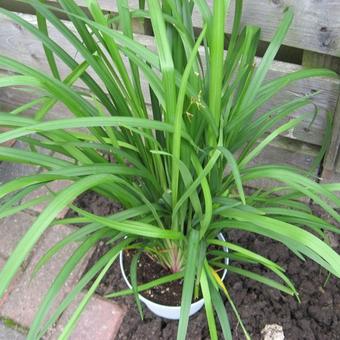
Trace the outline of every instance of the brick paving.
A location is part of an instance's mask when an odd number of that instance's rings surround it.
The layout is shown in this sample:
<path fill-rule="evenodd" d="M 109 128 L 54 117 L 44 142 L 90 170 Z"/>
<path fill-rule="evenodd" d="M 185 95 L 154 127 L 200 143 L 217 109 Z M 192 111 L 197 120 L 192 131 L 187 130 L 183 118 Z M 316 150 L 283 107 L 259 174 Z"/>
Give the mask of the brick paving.
<path fill-rule="evenodd" d="M 17 285 L 12 291 L 2 307 L 0 313 L 1 317 L 6 317 L 23 326 L 28 328 L 32 322 L 40 304 L 59 271 L 61 270 L 67 260 L 76 248 L 76 243 L 66 247 L 55 255 L 48 264 L 41 269 L 32 280 L 32 273 L 38 261 L 45 252 L 56 243 L 72 232 L 72 228 L 65 226 L 56 226 L 48 230 L 44 237 L 38 245 L 29 264 Z M 63 299 L 70 287 L 79 278 L 84 268 L 80 266 L 73 272 L 58 296 L 56 300 L 57 305 Z"/>
<path fill-rule="evenodd" d="M 0 273 L 5 263 L 5 259 L 3 259 L 0 255 Z M 4 302 L 6 298 L 6 294 L 1 298 L 0 299 L 0 309 L 1 307 L 1 306 Z"/>
<path fill-rule="evenodd" d="M 14 329 L 7 326 L 2 322 L 0 320 L 0 340 L 22 340 L 26 339 L 26 336 L 20 332 Z"/>
<path fill-rule="evenodd" d="M 58 273 L 76 248 L 77 244 L 69 245 L 55 255 L 45 267 L 32 279 L 32 272 L 37 262 L 45 252 L 57 242 L 73 231 L 75 227 L 67 226 L 52 226 L 44 234 L 0 301 L 0 340 L 22 340 L 26 338 L 20 331 L 12 328 L 1 320 L 11 320 L 11 324 L 17 324 L 20 329 L 28 329 L 43 298 Z M 111 340 L 115 338 L 127 309 L 112 302 L 105 300 L 95 294 L 87 306 L 70 338 L 72 340 Z M 33 223 L 35 216 L 46 207 L 44 203 L 30 209 L 30 212 L 21 212 L 15 215 L 0 220 L 0 274 L 6 260 L 11 254 L 19 241 Z M 0 167 L 0 184 L 22 176 L 30 175 L 38 172 L 39 168 L 35 166 L 29 166 L 6 162 L 1 162 Z M 84 259 L 82 263 L 78 265 L 56 299 L 56 306 L 73 286 L 83 273 L 88 259 Z M 66 310 L 45 339 L 49 340 L 56 339 L 71 316 L 76 304 L 74 303 Z M 46 194 L 51 190 L 56 192 L 69 184 L 65 181 L 59 181 L 42 188 L 25 198 L 23 202 L 33 199 Z M 21 142 L 16 142 L 14 147 L 24 148 Z M 61 218 L 65 215 L 66 209 L 57 217 Z M 78 302 L 82 299 L 80 295 Z"/>
<path fill-rule="evenodd" d="M 70 340 L 91 340 L 96 339 L 114 340 L 117 334 L 118 334 L 119 328 L 126 312 L 125 308 L 117 304 L 107 300 L 105 300 L 96 295 L 94 295 L 89 303 L 86 307 L 81 316 L 78 324 L 70 337 Z M 72 315 L 76 308 L 85 294 L 83 293 L 78 296 L 76 300 L 61 317 L 50 337 L 49 340 L 57 340 L 58 336 L 60 335 L 63 328 Z"/>
<path fill-rule="evenodd" d="M 15 277 L 2 297 L 0 299 L 0 312 L 1 310 L 3 305 L 4 305 L 13 289 L 15 288 L 17 284 L 20 279 L 22 274 L 22 270 L 19 270 Z M 6 260 L 0 256 L 0 273 L 5 264 Z"/>
<path fill-rule="evenodd" d="M 51 193 L 56 193 L 70 185 L 71 181 L 62 180 L 58 180 L 43 186 L 37 190 L 36 190 L 25 197 L 22 201 L 22 203 L 25 203 L 37 198 L 47 195 Z M 47 202 L 43 202 L 39 204 L 30 208 L 30 210 L 38 214 L 42 212 L 46 207 L 47 206 Z M 65 208 L 58 214 L 58 218 L 63 218 L 66 214 L 68 210 L 69 209 Z"/>
<path fill-rule="evenodd" d="M 38 172 L 39 168 L 34 166 L 29 166 L 21 164 L 4 162 L 0 163 L 0 184 L 5 183 L 16 178 L 20 177 L 34 174 Z"/>
<path fill-rule="evenodd" d="M 8 258 L 13 251 L 20 240 L 31 226 L 35 218 L 35 217 L 23 212 L 0 220 L 0 255 L 3 257 Z"/>
<path fill-rule="evenodd" d="M 16 178 L 20 177 L 34 174 L 38 172 L 39 171 L 39 167 L 38 166 L 22 164 L 18 163 L 13 163 L 4 161 L 0 163 L 0 184 L 5 183 Z M 25 147 L 22 143 L 18 142 L 15 142 L 14 147 L 18 149 L 25 149 Z"/>

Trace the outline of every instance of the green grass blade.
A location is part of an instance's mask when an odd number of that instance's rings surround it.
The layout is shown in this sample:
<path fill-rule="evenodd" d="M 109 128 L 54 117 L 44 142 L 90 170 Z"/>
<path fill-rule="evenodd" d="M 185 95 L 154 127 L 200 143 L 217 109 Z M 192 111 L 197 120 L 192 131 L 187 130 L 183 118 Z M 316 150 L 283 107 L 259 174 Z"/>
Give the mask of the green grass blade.
<path fill-rule="evenodd" d="M 87 212 L 81 209 L 74 207 L 73 209 L 77 211 L 81 215 L 87 217 L 90 221 L 98 223 L 113 229 L 119 231 L 129 234 L 159 239 L 173 239 L 178 240 L 183 238 L 182 233 L 170 230 L 162 229 L 153 225 L 148 224 L 136 221 L 121 221 L 121 222 L 110 219 L 106 217 L 101 217 Z"/>
<path fill-rule="evenodd" d="M 135 300 L 141 319 L 142 320 L 144 319 L 143 310 L 141 302 L 139 298 L 138 289 L 137 270 L 138 262 L 141 254 L 137 252 L 137 254 L 133 256 L 130 267 L 130 276 L 132 289 Z"/>
<path fill-rule="evenodd" d="M 197 257 L 199 249 L 199 232 L 193 229 L 192 229 L 189 236 L 188 245 L 188 250 L 186 266 L 184 276 L 184 282 L 182 291 L 181 306 L 179 325 L 178 324 L 177 340 L 185 340 L 189 319 L 190 306 L 191 306 L 194 288 L 195 283 L 196 265 Z"/>
<path fill-rule="evenodd" d="M 176 107 L 177 97 L 177 93 L 175 79 L 175 70 L 172 55 L 167 36 L 166 28 L 162 11 L 158 0 L 149 0 L 147 1 L 150 13 L 152 25 L 158 49 L 160 66 L 161 71 L 163 79 L 163 83 L 164 93 L 166 93 L 165 102 L 166 107 L 165 118 L 166 122 L 171 122 L 174 120 Z"/>
<path fill-rule="evenodd" d="M 243 211 L 241 212 L 233 208 L 234 209 L 229 209 L 221 215 L 241 221 L 249 222 L 253 224 L 282 236 L 300 244 L 305 247 L 325 261 L 318 264 L 322 265 L 328 264 L 328 268 L 335 276 L 340 277 L 340 256 L 335 251 L 322 241 L 312 234 L 300 228 L 285 222 L 280 221 L 272 218 Z M 305 250 L 301 250 L 302 254 Z"/>
<path fill-rule="evenodd" d="M 226 159 L 231 169 L 235 182 L 238 191 L 242 202 L 244 204 L 246 204 L 246 201 L 242 183 L 241 176 L 239 170 L 239 168 L 233 155 L 229 150 L 223 147 L 218 148 Z"/>
<path fill-rule="evenodd" d="M 176 108 L 174 120 L 174 131 L 172 143 L 172 172 L 171 170 L 172 178 L 172 194 L 173 206 L 175 206 L 177 202 L 178 193 L 179 171 L 178 161 L 179 161 L 181 154 L 181 145 L 182 125 L 183 117 L 182 119 L 184 100 L 185 100 L 186 88 L 188 83 L 191 70 L 197 55 L 198 49 L 206 33 L 207 27 L 205 26 L 202 31 L 196 42 L 186 66 L 182 78 L 181 85 L 179 90 Z"/>
<path fill-rule="evenodd" d="M 291 8 L 286 8 L 284 14 L 283 18 L 266 52 L 252 79 L 247 92 L 246 97 L 243 102 L 243 108 L 248 105 L 254 100 L 263 81 L 277 52 L 283 41 L 290 26 L 293 19 L 293 12 Z"/>
<path fill-rule="evenodd" d="M 229 7 L 229 1 L 221 0 L 216 0 L 213 4 L 213 19 L 211 22 L 211 30 L 212 38 L 210 42 L 210 77 L 209 100 L 209 106 L 210 110 L 213 114 L 216 125 L 219 125 L 221 113 L 221 96 L 223 73 L 221 70 L 223 69 L 224 49 L 224 28 L 227 8 Z M 209 142 L 212 143 L 211 146 L 216 146 L 217 141 L 213 139 L 212 134 L 209 137 Z"/>
<path fill-rule="evenodd" d="M 219 292 L 214 289 L 211 288 L 210 291 L 211 296 L 211 300 L 218 317 L 219 321 L 225 340 L 232 340 L 232 336 L 230 324 L 228 316 L 222 299 Z"/>
<path fill-rule="evenodd" d="M 218 340 L 216 324 L 214 316 L 214 311 L 211 298 L 211 290 L 215 290 L 215 286 L 210 289 L 207 275 L 204 268 L 201 273 L 201 280 L 200 278 L 201 287 L 205 305 L 205 309 L 209 327 L 210 337 L 213 340 Z"/>
<path fill-rule="evenodd" d="M 60 75 L 55 58 L 51 50 L 49 49 L 44 45 L 43 46 L 46 58 L 50 67 L 52 73 L 54 77 L 60 80 Z M 38 27 L 41 32 L 48 36 L 48 30 L 46 20 L 40 13 L 36 13 Z M 41 3 L 46 3 L 46 0 L 40 0 Z"/>

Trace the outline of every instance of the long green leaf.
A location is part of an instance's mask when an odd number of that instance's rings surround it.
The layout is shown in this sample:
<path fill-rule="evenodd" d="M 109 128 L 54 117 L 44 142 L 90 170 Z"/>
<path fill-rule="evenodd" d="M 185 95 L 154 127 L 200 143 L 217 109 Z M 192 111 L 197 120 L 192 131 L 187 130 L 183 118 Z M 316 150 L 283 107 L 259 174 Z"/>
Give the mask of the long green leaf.
<path fill-rule="evenodd" d="M 192 230 L 189 236 L 187 258 L 186 267 L 184 275 L 184 282 L 182 291 L 181 306 L 179 325 L 178 324 L 177 340 L 185 340 L 189 319 L 190 305 L 191 307 L 192 300 L 195 281 L 196 268 L 196 264 L 199 247 L 199 232 L 193 229 Z"/>

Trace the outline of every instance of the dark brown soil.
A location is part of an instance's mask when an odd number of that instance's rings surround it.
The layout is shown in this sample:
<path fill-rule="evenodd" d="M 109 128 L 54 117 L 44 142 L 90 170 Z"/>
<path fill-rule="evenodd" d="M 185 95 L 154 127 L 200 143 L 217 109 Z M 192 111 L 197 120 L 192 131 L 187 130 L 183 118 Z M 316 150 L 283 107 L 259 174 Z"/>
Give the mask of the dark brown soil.
<path fill-rule="evenodd" d="M 282 245 L 265 238 L 233 230 L 226 235 L 228 240 L 246 247 L 263 255 L 277 262 L 286 269 L 287 275 L 291 278 L 300 294 L 301 303 L 299 304 L 294 298 L 256 282 L 228 272 L 225 282 L 251 337 L 256 340 L 261 338 L 261 331 L 266 324 L 280 324 L 283 328 L 286 340 L 340 340 L 340 281 L 333 277 L 328 277 L 327 272 L 311 261 L 302 262 Z M 117 302 L 127 306 L 128 310 L 117 338 L 119 340 L 156 340 L 175 339 L 177 331 L 177 321 L 166 320 L 156 317 L 144 307 L 144 321 L 141 320 L 134 303 L 134 297 L 116 298 Z M 113 265 L 98 289 L 98 293 L 103 295 L 127 288 L 120 272 L 119 262 Z M 204 309 L 191 318 L 187 338 L 191 340 L 209 340 L 209 334 Z M 230 316 L 234 340 L 245 338 L 231 311 L 230 305 L 226 302 L 226 308 Z M 110 248 L 102 242 L 96 250 L 92 259 L 92 263 Z M 114 209 L 109 209 L 103 204 L 97 204 L 95 199 L 88 200 L 93 203 L 97 214 L 101 213 L 98 206 L 104 206 L 111 214 Z M 336 235 L 333 240 L 333 246 L 339 253 L 340 249 L 339 239 Z M 260 269 L 257 271 L 270 277 L 270 273 Z M 223 339 L 222 334 L 218 338 Z"/>
<path fill-rule="evenodd" d="M 120 210 L 121 206 L 117 203 L 110 201 L 107 199 L 94 192 L 86 192 L 77 199 L 75 205 L 84 210 L 86 210 L 94 214 L 101 216 L 105 216 L 110 215 Z M 66 215 L 67 218 L 73 217 L 77 217 L 79 215 L 70 209 Z"/>
<path fill-rule="evenodd" d="M 181 302 L 183 283 L 183 279 L 173 281 L 142 292 L 141 295 L 154 302 L 169 306 L 179 306 Z M 170 270 L 160 265 L 157 261 L 143 252 L 138 260 L 137 273 L 137 278 L 138 284 L 143 284 L 162 277 L 172 274 Z M 123 264 L 126 275 L 129 277 L 129 270 L 133 257 L 136 253 L 136 251 L 132 250 L 124 252 Z M 194 302 L 202 298 L 201 292 L 199 292 L 199 296 Z M 219 247 L 212 246 L 208 249 L 219 249 Z M 219 250 L 224 250 L 221 246 Z"/>
<path fill-rule="evenodd" d="M 183 280 L 177 280 L 172 282 L 155 287 L 152 289 L 142 292 L 142 295 L 148 299 L 161 304 L 171 306 L 180 306 L 182 288 L 183 286 Z M 170 274 L 171 274 L 170 270 L 165 268 L 145 254 L 141 254 L 138 261 L 137 274 L 137 278 L 138 284 L 143 284 Z M 124 261 L 123 263 L 126 275 L 128 273 L 131 264 L 132 258 L 134 254 L 130 250 L 129 252 L 125 251 L 124 254 Z"/>

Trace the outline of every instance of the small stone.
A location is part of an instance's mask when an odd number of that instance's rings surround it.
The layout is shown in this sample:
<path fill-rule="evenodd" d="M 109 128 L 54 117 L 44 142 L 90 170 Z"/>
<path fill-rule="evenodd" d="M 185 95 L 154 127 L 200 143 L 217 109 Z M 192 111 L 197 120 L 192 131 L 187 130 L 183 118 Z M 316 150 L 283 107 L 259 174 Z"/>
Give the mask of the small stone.
<path fill-rule="evenodd" d="M 284 340 L 284 335 L 282 326 L 281 326 L 277 324 L 269 324 L 271 325 L 266 325 L 262 331 L 261 330 L 262 339 L 265 340 Z"/>
<path fill-rule="evenodd" d="M 321 306 L 331 306 L 333 303 L 333 297 L 331 292 L 323 290 L 323 288 L 321 287 L 319 287 L 319 291 L 322 293 L 319 296 L 319 302 Z"/>
<path fill-rule="evenodd" d="M 238 281 L 233 285 L 233 289 L 237 291 L 239 291 L 243 289 L 243 285 L 241 281 Z"/>

